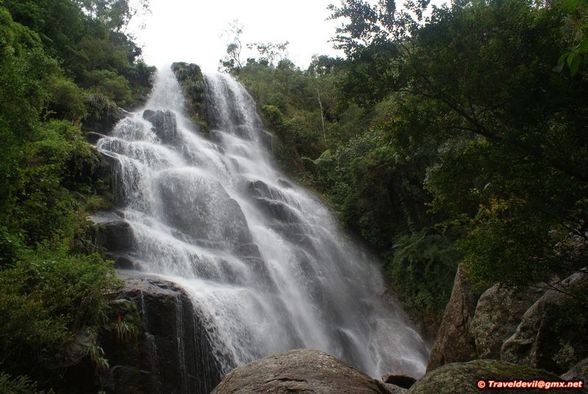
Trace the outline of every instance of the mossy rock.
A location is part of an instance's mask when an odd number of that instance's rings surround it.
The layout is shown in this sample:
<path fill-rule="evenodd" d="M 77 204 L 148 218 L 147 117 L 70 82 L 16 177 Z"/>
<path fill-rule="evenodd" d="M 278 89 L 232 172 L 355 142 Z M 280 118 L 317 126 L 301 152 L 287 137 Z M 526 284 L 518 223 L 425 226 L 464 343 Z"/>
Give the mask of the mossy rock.
<path fill-rule="evenodd" d="M 208 131 L 208 124 L 207 107 L 205 97 L 205 82 L 203 73 L 198 65 L 190 63 L 177 62 L 172 64 L 172 69 L 179 83 L 186 101 L 186 111 L 193 121 L 204 131 Z"/>
<path fill-rule="evenodd" d="M 495 360 L 483 360 L 479 359 L 464 363 L 455 363 L 447 364 L 428 373 L 411 387 L 407 394 L 427 394 L 431 393 L 446 394 L 460 393 L 465 394 L 471 393 L 475 394 L 480 393 L 476 383 L 481 379 L 485 379 L 487 392 L 498 392 L 498 390 L 489 390 L 488 381 L 522 380 L 528 381 L 534 379 L 559 381 L 558 376 L 542 370 Z M 520 391 L 527 393 L 545 393 L 544 389 L 525 389 Z M 583 392 L 577 390 L 559 390 L 558 393 L 574 393 Z M 509 391 L 500 390 L 504 393 Z"/>

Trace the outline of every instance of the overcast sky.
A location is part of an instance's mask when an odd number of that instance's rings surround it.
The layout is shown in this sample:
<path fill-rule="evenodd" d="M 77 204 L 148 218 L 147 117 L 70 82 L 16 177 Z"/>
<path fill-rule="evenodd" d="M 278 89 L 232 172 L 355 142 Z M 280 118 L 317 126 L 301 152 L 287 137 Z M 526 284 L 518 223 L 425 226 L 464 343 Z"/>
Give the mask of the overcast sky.
<path fill-rule="evenodd" d="M 197 63 L 206 71 L 215 71 L 224 55 L 228 38 L 222 36 L 233 20 L 238 20 L 244 27 L 242 38 L 244 43 L 261 41 L 266 42 L 270 41 L 275 42 L 290 41 L 288 56 L 301 68 L 307 68 L 313 54 L 337 54 L 329 40 L 335 35 L 335 28 L 339 22 L 326 21 L 329 14 L 327 7 L 330 3 L 339 4 L 339 0 L 150 0 L 151 14 L 143 17 L 137 17 L 130 29 L 143 47 L 144 57 L 148 64 L 159 66 L 176 61 L 185 61 Z M 144 25 L 142 31 L 136 27 L 139 23 Z M 247 53 L 243 53 L 243 59 L 247 58 Z"/>

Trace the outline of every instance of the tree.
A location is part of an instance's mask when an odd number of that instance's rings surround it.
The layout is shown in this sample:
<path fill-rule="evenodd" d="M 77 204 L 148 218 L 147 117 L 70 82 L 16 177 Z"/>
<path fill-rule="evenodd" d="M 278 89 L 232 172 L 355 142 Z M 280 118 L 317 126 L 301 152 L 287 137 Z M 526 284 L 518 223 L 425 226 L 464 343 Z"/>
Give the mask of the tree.
<path fill-rule="evenodd" d="M 140 13 L 150 13 L 148 0 L 139 0 L 136 7 L 132 7 L 128 0 L 74 0 L 75 4 L 79 6 L 88 15 L 98 20 L 108 28 L 116 32 L 123 31 L 129 23 L 133 17 Z"/>
<path fill-rule="evenodd" d="M 267 62 L 270 66 L 274 66 L 280 61 L 286 58 L 287 54 L 287 48 L 290 42 L 286 41 L 281 43 L 267 42 L 259 42 L 247 44 L 248 49 L 256 51 L 258 55 L 258 60 L 263 62 Z"/>
<path fill-rule="evenodd" d="M 241 60 L 241 53 L 243 46 L 241 40 L 241 36 L 243 33 L 243 25 L 238 20 L 234 20 L 229 25 L 224 34 L 229 40 L 226 49 L 226 54 L 224 58 L 220 60 L 221 69 L 229 72 L 237 70 L 243 67 Z"/>

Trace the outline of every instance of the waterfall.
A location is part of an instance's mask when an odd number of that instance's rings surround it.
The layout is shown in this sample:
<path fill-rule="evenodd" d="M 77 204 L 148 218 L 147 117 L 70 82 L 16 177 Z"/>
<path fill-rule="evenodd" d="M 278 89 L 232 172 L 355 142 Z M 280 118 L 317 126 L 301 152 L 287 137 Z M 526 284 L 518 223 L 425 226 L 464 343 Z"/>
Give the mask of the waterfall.
<path fill-rule="evenodd" d="M 427 350 L 425 345 L 394 299 L 382 300 L 385 289 L 376 261 L 341 231 L 331 213 L 317 197 L 288 179 L 277 168 L 268 149 L 270 134 L 264 130 L 252 98 L 240 84 L 228 75 L 210 74 L 204 76 L 210 131 L 204 134 L 185 115 L 184 102 L 179 85 L 169 68 L 159 71 L 152 95 L 144 108 L 119 122 L 110 136 L 98 140 L 97 149 L 115 160 L 116 191 L 121 207 L 120 211 L 133 230 L 134 238 L 133 260 L 142 271 L 162 275 L 183 287 L 191 297 L 214 348 L 214 356 L 225 372 L 240 364 L 277 352 L 297 348 L 315 348 L 333 354 L 375 377 L 391 372 L 419 376 L 425 373 Z"/>

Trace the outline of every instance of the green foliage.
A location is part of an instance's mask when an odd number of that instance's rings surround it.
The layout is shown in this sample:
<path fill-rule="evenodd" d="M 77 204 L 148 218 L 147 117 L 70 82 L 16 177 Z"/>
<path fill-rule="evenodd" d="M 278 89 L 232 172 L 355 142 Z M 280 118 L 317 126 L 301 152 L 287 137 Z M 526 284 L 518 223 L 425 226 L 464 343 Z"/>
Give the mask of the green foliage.
<path fill-rule="evenodd" d="M 26 376 L 18 376 L 14 378 L 7 374 L 0 371 L 0 392 L 7 394 L 43 394 L 44 392 L 38 390 L 37 385 L 33 382 Z"/>
<path fill-rule="evenodd" d="M 402 280 L 394 283 L 409 309 L 416 314 L 430 326 L 434 326 L 436 321 L 440 320 L 442 312 L 450 296 L 457 264 L 461 256 L 453 241 L 446 235 L 429 230 L 402 236 L 398 238 L 391 254 L 385 259 L 384 266 L 386 274 L 392 278 L 402 278 Z"/>
<path fill-rule="evenodd" d="M 390 142 L 400 157 L 415 165 L 420 162 L 426 166 L 415 174 L 431 195 L 434 220 L 444 220 L 463 229 L 465 236 L 459 244 L 471 274 L 483 283 L 504 282 L 523 284 L 547 279 L 555 273 L 570 273 L 582 266 L 582 259 L 558 252 L 556 246 L 575 236 L 585 237 L 587 210 L 585 198 L 588 144 L 584 130 L 588 108 L 583 103 L 587 85 L 584 77 L 571 84 L 568 75 L 554 72 L 553 68 L 569 43 L 569 34 L 562 28 L 570 18 L 585 24 L 586 6 L 576 1 L 573 11 L 565 1 L 555 2 L 549 7 L 537 7 L 533 2 L 513 1 L 458 2 L 450 6 L 433 10 L 429 20 L 418 19 L 427 6 L 414 3 L 409 15 L 390 10 L 376 9 L 360 2 L 348 1 L 333 16 L 351 16 L 350 23 L 341 30 L 338 39 L 352 55 L 350 71 L 343 87 L 347 97 L 353 97 L 362 106 L 380 108 L 386 91 L 391 104 L 375 122 L 390 138 Z M 373 15 L 360 25 L 355 18 L 368 11 Z M 393 32 L 392 39 L 382 39 L 382 31 Z"/>
<path fill-rule="evenodd" d="M 54 379 L 52 370 L 55 366 L 64 347 L 74 339 L 77 333 L 87 329 L 99 327 L 104 321 L 108 307 L 105 290 L 111 288 L 116 283 L 112 266 L 97 255 L 81 256 L 70 256 L 65 248 L 57 249 L 41 245 L 37 250 L 24 251 L 14 266 L 0 271 L 0 284 L 3 290 L 0 296 L 0 311 L 4 317 L 1 323 L 1 331 L 11 335 L 3 335 L 0 339 L 0 368 L 17 375 L 27 373 L 45 383 Z"/>
<path fill-rule="evenodd" d="M 570 47 L 569 51 L 564 53 L 559 59 L 554 71 L 561 72 L 567 67 L 572 77 L 576 76 L 582 69 L 585 73 L 588 63 L 588 9 L 580 4 L 580 0 L 568 0 L 562 1 L 560 5 L 567 13 L 564 23 L 564 33 L 568 38 L 568 43 Z"/>
<path fill-rule="evenodd" d="M 187 108 L 192 119 L 199 125 L 205 129 L 208 127 L 207 111 L 204 102 L 204 77 L 199 66 L 195 64 L 189 64 L 181 62 L 172 63 L 172 69 L 182 89 L 183 94 L 187 101 Z"/>
<path fill-rule="evenodd" d="M 110 332 L 118 342 L 131 342 L 137 340 L 139 333 L 139 328 L 141 324 L 141 318 L 136 304 L 132 301 L 124 299 L 118 299 L 111 302 L 110 307 L 109 324 L 105 326 L 106 331 Z"/>
<path fill-rule="evenodd" d="M 58 77 L 53 79 L 49 82 L 48 89 L 52 94 L 48 100 L 48 112 L 50 116 L 60 119 L 66 119 L 72 121 L 78 121 L 84 117 L 86 112 L 85 99 L 83 90 L 70 80 Z"/>
<path fill-rule="evenodd" d="M 80 125 L 81 119 L 106 117 L 120 105 L 129 105 L 139 100 L 149 86 L 152 69 L 137 61 L 140 51 L 128 37 L 119 31 L 120 22 L 81 12 L 78 3 L 68 0 L 4 0 L 0 4 L 0 137 L 3 142 L 0 148 L 0 312 L 0 369 L 17 378 L 0 373 L 0 392 L 38 392 L 34 380 L 43 389 L 56 388 L 69 367 L 93 355 L 100 356 L 95 334 L 109 323 L 110 311 L 107 296 L 118 283 L 111 264 L 95 253 L 86 217 L 93 210 L 108 207 L 110 184 L 98 152 L 88 144 Z M 123 0 L 93 3 L 115 8 L 129 3 Z M 104 358 L 94 357 L 95 365 L 104 365 Z M 86 353 L 74 355 L 80 344 Z"/>
<path fill-rule="evenodd" d="M 325 148 L 325 141 L 333 136 L 329 128 L 328 119 L 334 117 L 335 91 L 333 84 L 324 82 L 331 79 L 331 75 L 317 78 L 315 73 L 304 72 L 296 67 L 288 60 L 282 60 L 276 66 L 262 60 L 249 59 L 246 65 L 238 71 L 238 79 L 245 84 L 260 106 L 261 114 L 269 128 L 273 131 L 277 139 L 275 146 L 275 153 L 279 163 L 285 168 L 289 168 L 293 175 L 301 177 L 307 176 L 302 158 L 317 159 Z M 327 123 L 323 128 L 323 122 L 326 118 Z"/>
<path fill-rule="evenodd" d="M 118 74 L 115 72 L 107 70 L 94 70 L 86 74 L 85 82 L 90 85 L 95 93 L 102 95 L 115 102 L 125 105 L 130 103 L 131 99 L 131 89 L 128 81 L 123 76 Z"/>

